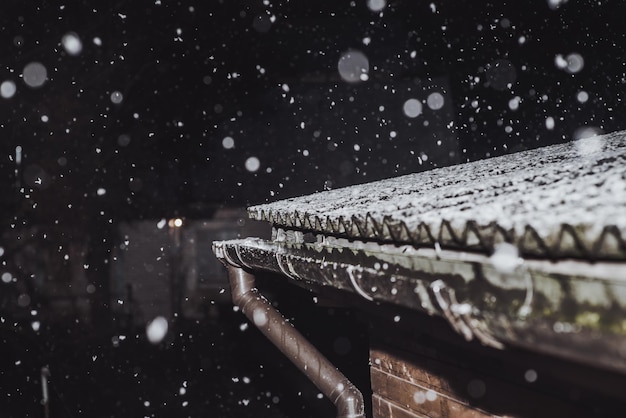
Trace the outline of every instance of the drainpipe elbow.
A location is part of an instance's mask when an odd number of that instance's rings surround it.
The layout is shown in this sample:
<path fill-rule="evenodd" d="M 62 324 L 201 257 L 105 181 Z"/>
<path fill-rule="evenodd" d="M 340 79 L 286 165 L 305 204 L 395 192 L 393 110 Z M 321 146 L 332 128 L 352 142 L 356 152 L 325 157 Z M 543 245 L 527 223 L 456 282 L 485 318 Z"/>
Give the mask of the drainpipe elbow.
<path fill-rule="evenodd" d="M 331 399 L 335 398 L 334 403 L 337 408 L 337 418 L 365 418 L 364 403 L 362 393 L 347 379 L 342 383 L 338 383 L 336 392 L 340 392 L 335 396 L 331 394 Z"/>

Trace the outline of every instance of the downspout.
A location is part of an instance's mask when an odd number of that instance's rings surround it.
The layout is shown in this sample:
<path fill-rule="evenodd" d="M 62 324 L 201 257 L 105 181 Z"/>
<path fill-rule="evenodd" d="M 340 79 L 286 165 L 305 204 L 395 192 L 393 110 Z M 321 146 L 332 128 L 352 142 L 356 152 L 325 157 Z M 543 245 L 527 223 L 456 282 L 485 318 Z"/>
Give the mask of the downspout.
<path fill-rule="evenodd" d="M 228 273 L 233 301 L 256 327 L 312 381 L 322 393 L 334 403 L 337 409 L 337 418 L 365 418 L 364 405 L 362 394 L 348 379 L 286 320 L 258 291 L 255 287 L 255 276 L 239 267 L 227 264 Z"/>

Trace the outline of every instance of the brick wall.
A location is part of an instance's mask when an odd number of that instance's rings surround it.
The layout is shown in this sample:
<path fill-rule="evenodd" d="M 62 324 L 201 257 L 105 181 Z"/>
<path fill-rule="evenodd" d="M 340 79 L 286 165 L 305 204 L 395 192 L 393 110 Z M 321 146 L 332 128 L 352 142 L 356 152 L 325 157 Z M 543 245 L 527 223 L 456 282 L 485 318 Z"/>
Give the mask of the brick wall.
<path fill-rule="evenodd" d="M 617 373 L 509 347 L 502 351 L 485 347 L 474 341 L 468 342 L 459 337 L 442 321 L 437 318 L 401 312 L 401 322 L 391 321 L 382 305 L 376 313 L 372 311 L 368 317 L 371 329 L 370 354 L 370 368 L 373 418 L 451 417 L 472 418 L 493 416 L 512 417 L 622 417 L 626 398 L 620 388 L 626 387 L 626 377 Z M 391 315 L 399 313 L 392 308 Z"/>

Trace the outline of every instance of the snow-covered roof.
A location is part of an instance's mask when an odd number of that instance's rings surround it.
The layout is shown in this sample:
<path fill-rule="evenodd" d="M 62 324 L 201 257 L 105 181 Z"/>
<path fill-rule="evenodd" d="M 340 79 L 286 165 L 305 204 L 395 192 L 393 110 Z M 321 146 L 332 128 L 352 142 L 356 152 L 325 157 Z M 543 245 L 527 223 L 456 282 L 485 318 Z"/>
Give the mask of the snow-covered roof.
<path fill-rule="evenodd" d="M 517 246 L 522 255 L 555 258 L 572 257 L 596 259 L 626 259 L 626 131 L 622 131 L 474 162 L 343 188 L 251 207 L 247 210 L 251 218 L 270 222 L 278 227 L 299 229 L 360 240 L 409 244 L 420 247 L 438 245 L 445 247 L 491 253 L 498 242 L 509 242 Z"/>

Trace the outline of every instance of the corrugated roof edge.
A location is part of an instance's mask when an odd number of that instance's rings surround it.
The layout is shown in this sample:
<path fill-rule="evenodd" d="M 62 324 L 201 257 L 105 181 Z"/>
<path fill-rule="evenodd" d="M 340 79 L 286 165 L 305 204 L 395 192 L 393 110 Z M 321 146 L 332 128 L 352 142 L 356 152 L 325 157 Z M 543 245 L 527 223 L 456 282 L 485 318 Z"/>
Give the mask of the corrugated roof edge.
<path fill-rule="evenodd" d="M 581 258 L 591 260 L 626 260 L 626 242 L 619 228 L 613 225 L 605 226 L 597 238 L 589 244 L 579 237 L 575 227 L 567 224 L 561 225 L 555 237 L 551 236 L 542 238 L 532 226 L 526 226 L 522 234 L 517 234 L 515 230 L 506 230 L 494 222 L 483 227 L 472 221 L 468 221 L 463 229 L 453 228 L 449 222 L 444 220 L 436 229 L 424 223 L 420 223 L 416 231 L 411 231 L 403 221 L 385 219 L 380 226 L 369 215 L 364 223 L 355 217 L 349 220 L 341 219 L 335 222 L 329 218 L 322 219 L 318 216 L 298 215 L 284 217 L 276 213 L 261 211 L 252 214 L 253 219 L 270 222 L 276 226 L 320 233 L 347 238 L 366 240 L 372 240 L 383 243 L 409 244 L 418 247 L 439 245 L 443 247 L 491 253 L 497 244 L 505 242 L 515 245 L 524 256 L 553 259 L 568 258 Z M 327 225 L 321 229 L 318 225 Z"/>

